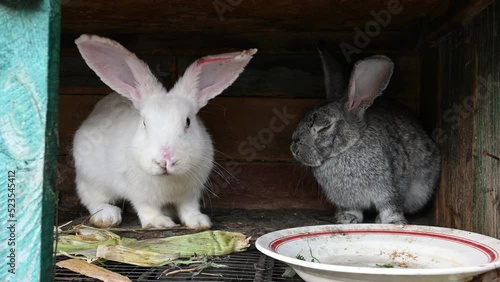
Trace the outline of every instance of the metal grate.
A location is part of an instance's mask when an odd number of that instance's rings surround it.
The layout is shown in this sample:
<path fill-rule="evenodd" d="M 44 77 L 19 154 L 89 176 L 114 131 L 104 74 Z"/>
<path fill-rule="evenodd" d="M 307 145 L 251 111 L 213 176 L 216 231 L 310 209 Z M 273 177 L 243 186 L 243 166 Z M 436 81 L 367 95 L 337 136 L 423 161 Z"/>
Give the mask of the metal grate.
<path fill-rule="evenodd" d="M 242 253 L 235 254 L 221 258 L 215 262 L 228 266 L 227 268 L 209 269 L 194 277 L 192 273 L 180 273 L 170 276 L 161 275 L 168 267 L 156 267 L 152 268 L 144 267 L 140 267 L 114 262 L 107 262 L 103 265 L 105 268 L 128 277 L 133 281 L 139 281 L 143 282 L 154 281 L 234 281 L 253 281 L 257 282 L 272 281 L 295 281 L 297 282 L 304 281 L 297 276 L 293 278 L 283 278 L 282 275 L 287 265 L 264 255 L 257 250 L 253 250 Z M 63 268 L 56 267 L 54 281 L 90 282 L 99 281 L 95 279 L 86 277 Z"/>

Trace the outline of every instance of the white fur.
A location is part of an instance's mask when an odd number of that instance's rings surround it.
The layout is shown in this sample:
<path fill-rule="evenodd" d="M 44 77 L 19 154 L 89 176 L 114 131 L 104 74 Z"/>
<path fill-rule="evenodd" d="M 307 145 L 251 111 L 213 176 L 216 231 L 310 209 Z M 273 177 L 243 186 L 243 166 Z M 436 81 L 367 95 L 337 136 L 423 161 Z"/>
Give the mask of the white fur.
<path fill-rule="evenodd" d="M 169 133 L 176 130 L 177 122 L 168 123 L 164 122 L 152 140 L 146 138 L 139 112 L 134 110 L 133 106 L 115 92 L 107 96 L 99 102 L 90 116 L 75 134 L 74 153 L 77 176 L 76 180 L 78 193 L 82 202 L 93 216 L 93 222 L 109 222 L 113 225 L 120 224 L 119 208 L 105 204 L 121 199 L 128 199 L 137 210 L 143 227 L 170 227 L 174 225 L 172 220 L 162 216 L 161 209 L 167 203 L 177 205 L 181 221 L 189 227 L 210 227 L 209 218 L 199 212 L 198 201 L 201 197 L 205 182 L 212 168 L 213 148 L 210 138 L 203 125 L 195 117 L 191 124 L 189 138 L 174 138 L 173 145 L 178 147 L 179 160 L 186 161 L 168 175 L 164 175 L 159 167 L 151 161 L 155 156 L 154 148 L 161 146 L 159 140 L 171 139 Z M 181 115 L 179 111 L 188 109 L 190 104 L 174 101 L 178 104 L 168 104 L 168 98 L 164 106 L 170 109 L 165 112 L 148 112 L 148 116 L 152 121 L 163 116 L 175 117 Z M 108 111 L 116 102 L 129 104 L 128 110 L 120 111 Z M 105 118 L 113 126 L 96 130 Z M 95 135 L 102 134 L 102 140 Z M 149 107 L 144 107 L 144 111 L 148 111 Z M 153 122 L 146 126 L 153 127 Z"/>
<path fill-rule="evenodd" d="M 225 54 L 224 64 L 232 67 L 230 72 L 221 65 L 213 79 L 217 89 L 218 93 L 212 94 L 208 84 L 202 97 L 196 92 L 201 92 L 197 83 L 204 75 L 203 68 L 206 64 L 194 62 L 190 69 L 192 73 L 187 73 L 175 87 L 168 93 L 157 81 L 144 63 L 116 42 L 100 37 L 84 35 L 76 41 L 82 55 L 91 68 L 112 88 L 123 93 L 112 93 L 99 101 L 92 112 L 75 134 L 73 151 L 75 162 L 77 191 L 82 203 L 86 206 L 92 216 L 90 221 L 101 228 L 121 224 L 121 210 L 115 204 L 117 200 L 124 199 L 130 201 L 136 210 L 143 228 L 167 228 L 175 225 L 174 221 L 161 210 L 168 204 L 172 204 L 176 209 L 181 223 L 191 228 L 208 228 L 211 224 L 210 219 L 200 212 L 199 202 L 213 166 L 214 149 L 210 137 L 202 123 L 196 116 L 199 109 L 233 82 L 246 65 L 255 51 L 248 56 L 246 52 Z M 168 148 L 171 152 L 171 164 L 165 167 L 161 166 L 163 148 Z M 209 69 L 218 68 L 208 61 Z M 132 69 L 122 71 L 121 64 Z M 241 53 L 246 57 L 246 62 L 241 62 Z M 190 118 L 190 125 L 186 128 L 186 118 Z M 105 51 L 99 53 L 95 50 L 100 48 Z M 238 73 L 231 72 L 236 68 Z"/>

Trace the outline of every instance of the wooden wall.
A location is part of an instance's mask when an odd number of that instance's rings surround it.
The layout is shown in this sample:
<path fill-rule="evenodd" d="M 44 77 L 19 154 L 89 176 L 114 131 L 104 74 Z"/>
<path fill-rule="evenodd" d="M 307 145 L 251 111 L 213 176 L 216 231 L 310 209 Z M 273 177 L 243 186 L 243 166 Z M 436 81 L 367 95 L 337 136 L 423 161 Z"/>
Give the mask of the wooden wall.
<path fill-rule="evenodd" d="M 253 1 L 243 1 L 221 20 L 211 5 L 196 1 L 146 1 L 141 11 L 130 14 L 130 10 L 136 11 L 133 1 L 111 2 L 105 5 L 63 0 L 60 81 L 59 211 L 83 211 L 74 192 L 74 170 L 69 153 L 73 134 L 98 100 L 111 91 L 85 65 L 74 45 L 74 39 L 82 33 L 95 33 L 112 37 L 143 58 L 166 86 L 171 86 L 193 60 L 204 55 L 255 47 L 260 51 L 233 85 L 201 111 L 200 115 L 212 134 L 217 152 L 216 158 L 221 167 L 214 175 L 205 202 L 208 207 L 251 208 L 302 208 L 329 209 L 308 169 L 295 162 L 289 152 L 290 136 L 305 111 L 323 98 L 324 88 L 320 61 L 315 47 L 317 40 L 324 39 L 338 52 L 341 41 L 351 43 L 356 33 L 354 28 L 362 27 L 373 18 L 369 12 L 381 10 L 389 1 L 317 1 L 313 6 L 292 0 L 284 7 Z M 395 15 L 390 25 L 373 38 L 357 57 L 378 53 L 386 54 L 396 61 L 396 72 L 385 94 L 403 102 L 419 114 L 429 132 L 433 132 L 441 147 L 443 159 L 441 186 L 437 191 L 435 213 L 437 224 L 471 230 L 499 237 L 500 206 L 498 158 L 499 125 L 498 60 L 497 50 L 498 5 L 494 5 L 474 16 L 492 1 L 435 1 L 427 0 L 415 6 L 413 1 L 400 1 L 405 8 L 399 17 Z M 266 129 L 277 112 L 285 110 L 293 116 L 282 131 L 273 133 L 272 140 L 253 155 L 243 143 Z M 162 8 L 167 9 L 158 14 L 152 12 Z"/>
<path fill-rule="evenodd" d="M 435 132 L 441 148 L 443 163 L 441 185 L 437 195 L 436 210 L 436 218 L 439 225 L 469 230 L 500 238 L 500 93 L 499 89 L 500 83 L 500 37 L 497 32 L 500 25 L 500 5 L 495 3 L 467 22 L 460 28 L 439 41 L 437 47 L 439 58 L 438 84 L 440 101 L 439 106 L 438 125 Z"/>
<path fill-rule="evenodd" d="M 331 207 L 322 197 L 308 169 L 295 162 L 289 150 L 291 135 L 306 110 L 323 99 L 324 93 L 323 77 L 319 56 L 315 54 L 277 55 L 263 55 L 257 54 L 237 81 L 219 97 L 215 99 L 199 113 L 212 135 L 217 152 L 216 160 L 222 167 L 217 168 L 211 181 L 210 190 L 219 196 L 211 199 L 210 204 L 215 207 L 246 208 L 304 208 L 323 209 Z M 73 134 L 98 100 L 106 94 L 111 92 L 85 64 L 78 54 L 61 56 L 59 159 L 60 183 L 59 187 L 60 199 L 59 206 L 61 210 L 72 210 L 79 204 L 74 192 L 74 173 L 70 153 Z M 417 111 L 419 102 L 418 98 L 419 86 L 418 58 L 415 56 L 391 54 L 399 66 L 392 83 L 386 94 L 401 101 Z M 190 63 L 203 54 L 188 56 L 163 55 L 159 56 L 143 56 L 153 70 L 166 85 L 171 85 Z M 268 136 L 271 121 L 281 114 L 286 114 L 290 117 L 285 124 L 278 120 L 279 125 L 284 124 L 283 129 Z M 248 144 L 248 138 L 257 138 L 262 146 L 256 147 Z"/>
<path fill-rule="evenodd" d="M 385 9 L 390 1 L 316 1 L 312 3 L 294 0 L 272 4 L 268 1 L 242 1 L 221 20 L 211 1 L 160 1 L 145 1 L 141 10 L 137 9 L 134 1 L 117 1 L 99 2 L 63 1 L 62 22 L 60 88 L 59 175 L 59 208 L 60 212 L 83 211 L 74 191 L 74 172 L 70 152 L 73 134 L 98 100 L 110 91 L 85 64 L 76 49 L 73 41 L 82 33 L 95 33 L 115 39 L 144 59 L 159 78 L 167 87 L 172 85 L 190 63 L 200 56 L 256 47 L 259 51 L 243 73 L 232 86 L 199 113 L 212 135 L 217 152 L 216 159 L 221 166 L 214 174 L 205 202 L 208 207 L 281 209 L 287 208 L 330 209 L 331 205 L 323 198 L 308 169 L 297 163 L 290 154 L 291 134 L 307 109 L 324 98 L 323 74 L 316 48 L 317 41 L 322 39 L 328 42 L 338 54 L 340 42 L 353 43 L 357 27 L 364 29 L 367 23 L 374 20 L 372 13 Z M 372 54 L 386 54 L 396 62 L 396 71 L 385 95 L 401 101 L 418 113 L 422 112 L 420 105 L 420 58 L 414 47 L 419 37 L 415 33 L 422 19 L 440 3 L 447 2 L 434 14 L 441 14 L 449 5 L 448 1 L 430 0 L 417 2 L 401 0 L 401 4 L 404 8 L 400 14 L 392 16 L 390 23 L 352 58 L 358 58 Z M 251 146 L 245 144 L 249 138 L 263 136 L 277 112 L 285 111 L 293 116 L 281 132 L 274 132 L 271 141 L 253 154 Z"/>

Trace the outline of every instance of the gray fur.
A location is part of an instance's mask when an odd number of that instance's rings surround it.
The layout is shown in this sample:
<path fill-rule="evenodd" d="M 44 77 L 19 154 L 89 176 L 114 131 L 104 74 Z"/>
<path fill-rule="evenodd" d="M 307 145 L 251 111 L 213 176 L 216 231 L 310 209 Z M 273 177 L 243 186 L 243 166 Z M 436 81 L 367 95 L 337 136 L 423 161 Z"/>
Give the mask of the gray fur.
<path fill-rule="evenodd" d="M 415 117 L 401 105 L 384 101 L 378 101 L 371 105 L 387 86 L 392 73 L 393 65 L 391 60 L 383 56 L 374 56 L 357 63 L 354 68 L 348 88 L 334 101 L 315 108 L 305 116 L 293 134 L 291 150 L 295 158 L 304 165 L 311 166 L 315 177 L 330 201 L 337 207 L 336 220 L 340 223 L 359 223 L 363 221 L 363 211 L 374 207 L 378 212 L 377 221 L 383 223 L 406 224 L 404 213 L 413 213 L 419 211 L 431 198 L 440 175 L 440 158 L 438 147 L 427 135 Z M 325 75 L 332 75 L 327 72 L 325 67 Z"/>
<path fill-rule="evenodd" d="M 326 90 L 326 96 L 328 101 L 332 101 L 339 98 L 343 93 L 345 86 L 345 80 L 341 65 L 338 62 L 328 50 L 327 44 L 323 41 L 319 41 L 317 47 L 322 60 L 322 64 L 324 73 L 325 86 Z"/>

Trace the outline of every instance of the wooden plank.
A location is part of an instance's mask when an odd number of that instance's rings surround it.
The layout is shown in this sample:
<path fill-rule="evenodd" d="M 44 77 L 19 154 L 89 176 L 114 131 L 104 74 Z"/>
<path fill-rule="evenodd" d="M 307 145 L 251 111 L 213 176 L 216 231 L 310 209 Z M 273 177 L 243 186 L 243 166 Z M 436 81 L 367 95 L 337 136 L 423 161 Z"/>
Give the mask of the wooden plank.
<path fill-rule="evenodd" d="M 500 46 L 500 39 L 497 34 L 498 27 L 500 27 L 500 21 L 498 17 L 500 13 L 500 5 L 494 4 L 484 11 L 474 20 L 473 25 L 469 31 L 475 38 L 477 63 L 476 68 L 477 76 L 475 81 L 476 89 L 474 96 L 474 160 L 474 192 L 475 198 L 474 202 L 473 227 L 476 231 L 493 237 L 500 238 L 500 134 L 500 90 L 497 85 L 500 80 L 500 56 L 497 51 Z"/>
<path fill-rule="evenodd" d="M 323 73 L 320 58 L 318 54 L 312 55 L 257 55 L 231 87 L 224 91 L 222 96 L 229 97 L 243 96 L 317 98 L 322 99 L 325 95 Z M 80 55 L 61 56 L 61 81 L 60 94 L 100 94 L 112 92 L 85 64 Z M 391 82 L 384 96 L 388 96 L 403 102 L 418 111 L 419 82 L 419 60 L 418 56 L 398 55 L 391 56 L 397 66 Z M 178 77 L 182 75 L 187 67 L 198 58 L 208 54 L 201 53 L 194 56 L 178 56 L 154 55 L 142 56 L 153 71 L 169 90 L 173 85 Z"/>
<path fill-rule="evenodd" d="M 296 163 L 263 163 L 255 162 L 251 163 L 232 161 L 220 161 L 212 174 L 209 186 L 210 191 L 206 193 L 204 200 L 205 208 L 269 209 L 331 209 L 332 207 L 323 196 L 312 174 L 308 168 Z M 60 156 L 58 164 L 59 173 L 58 186 L 59 212 L 86 215 L 87 213 L 84 207 L 80 205 L 75 189 L 74 179 L 75 175 L 74 166 L 70 156 Z"/>
<path fill-rule="evenodd" d="M 366 23 L 373 20 L 372 11 L 388 10 L 388 1 L 364 1 L 360 0 L 350 1 L 337 0 L 333 1 L 325 0 L 305 2 L 300 0 L 276 1 L 253 0 L 229 1 L 225 0 L 207 1 L 161 0 L 141 2 L 139 10 L 136 1 L 131 0 L 119 1 L 64 1 L 63 6 L 63 32 L 80 33 L 88 32 L 100 34 L 114 32 L 168 33 L 177 31 L 181 29 L 186 32 L 204 32 L 215 29 L 225 33 L 243 33 L 251 31 L 326 31 L 351 29 L 356 26 L 364 27 Z M 401 30 L 412 24 L 417 24 L 419 19 L 438 5 L 441 0 L 424 0 L 418 1 L 400 0 L 401 12 L 393 16 L 389 28 L 393 30 Z"/>
<path fill-rule="evenodd" d="M 460 32 L 451 37 L 447 38 L 440 43 L 441 89 L 442 93 L 440 127 L 443 133 L 437 141 L 440 145 L 442 162 L 441 186 L 437 194 L 437 205 L 436 210 L 437 224 L 449 227 L 467 230 L 473 230 L 472 221 L 474 200 L 473 185 L 474 174 L 473 169 L 473 157 L 472 153 L 474 124 L 472 115 L 461 116 L 455 105 L 460 104 L 469 96 L 474 93 L 474 85 L 470 77 L 475 77 L 474 68 L 474 53 L 466 42 L 466 34 Z"/>
<path fill-rule="evenodd" d="M 216 155 L 218 159 L 224 159 L 228 157 L 235 159 L 245 159 L 250 157 L 245 153 L 251 146 L 243 146 L 243 154 L 238 153 L 238 146 L 249 137 L 258 137 L 260 129 L 269 128 L 271 119 L 275 116 L 274 109 L 281 113 L 285 106 L 288 114 L 293 114 L 294 118 L 290 120 L 290 124 L 285 127 L 282 132 L 277 132 L 273 141 L 264 149 L 256 152 L 255 160 L 273 159 L 290 160 L 291 156 L 288 149 L 291 138 L 291 134 L 299 120 L 299 116 L 309 107 L 314 104 L 317 100 L 292 100 L 268 99 L 222 98 L 217 98 L 201 111 L 200 115 L 211 133 L 216 147 L 221 153 Z M 60 154 L 65 154 L 70 151 L 73 135 L 77 128 L 90 112 L 94 105 L 102 96 L 76 96 L 62 95 L 60 106 L 61 117 L 60 126 Z"/>
<path fill-rule="evenodd" d="M 256 55 L 248 66 L 235 83 L 224 92 L 222 96 L 262 96 L 281 97 L 316 98 L 321 99 L 325 98 L 324 77 L 320 58 L 318 54 L 312 55 L 274 55 L 270 56 L 264 55 Z M 418 110 L 419 82 L 420 74 L 418 56 L 395 55 L 391 57 L 395 61 L 396 68 L 388 88 L 384 93 L 384 97 L 390 97 L 401 101 L 417 111 Z M 195 56 L 179 56 L 177 70 L 178 77 L 182 75 L 187 67 L 197 58 L 204 56 L 202 54 Z M 340 62 L 347 66 L 347 61 Z M 348 71 L 345 76 L 350 76 Z M 362 56 L 357 56 L 360 60 Z"/>
<path fill-rule="evenodd" d="M 93 94 L 108 93 L 112 92 L 86 64 L 80 54 L 76 54 L 72 56 L 61 56 L 60 63 L 60 93 L 69 94 Z M 148 65 L 159 81 L 169 88 L 172 87 L 177 78 L 176 73 L 176 58 L 172 56 L 156 56 L 146 55 L 141 57 Z"/>
<path fill-rule="evenodd" d="M 464 27 L 442 40 L 439 45 L 440 52 L 442 104 L 441 109 L 441 127 L 442 131 L 441 144 L 443 163 L 442 184 L 437 197 L 437 223 L 441 225 L 474 231 L 500 239 L 500 174 L 498 156 L 498 146 L 500 138 L 500 128 L 498 123 L 500 112 L 500 100 L 497 82 L 500 78 L 499 67 L 500 58 L 496 51 L 500 43 L 496 31 L 500 25 L 496 15 L 500 12 L 500 5 L 494 4 L 482 12 Z"/>
<path fill-rule="evenodd" d="M 0 281 L 51 281 L 53 270 L 52 252 L 54 213 L 54 200 L 57 136 L 57 98 L 60 13 L 60 2 L 52 0 L 42 1 L 5 1 L 0 4 L 0 25 L 2 29 L 0 38 L 0 105 L 0 154 L 1 171 L 0 186 L 0 194 L 3 210 L 0 214 L 0 221 L 4 224 L 0 231 L 1 248 Z"/>
<path fill-rule="evenodd" d="M 356 47 L 355 38 L 357 33 L 354 29 L 343 31 L 318 31 L 310 32 L 298 31 L 267 32 L 259 31 L 248 33 L 240 33 L 228 34 L 211 28 L 211 29 L 198 33 L 182 32 L 176 31 L 149 34 L 145 33 L 104 33 L 99 30 L 98 34 L 105 35 L 118 41 L 138 54 L 147 55 L 196 55 L 202 52 L 206 54 L 215 53 L 221 53 L 251 48 L 259 48 L 259 55 L 282 54 L 317 54 L 317 41 L 321 39 L 334 44 L 340 52 L 340 43 L 345 42 Z M 368 43 L 359 50 L 363 53 L 409 54 L 413 53 L 417 38 L 414 33 L 382 30 L 379 35 L 370 39 Z M 61 47 L 63 55 L 76 55 L 77 51 L 75 47 L 74 40 L 79 37 L 80 33 L 67 33 L 62 35 Z M 84 32 L 91 33 L 89 30 Z"/>
<path fill-rule="evenodd" d="M 231 159 L 252 161 L 256 160 L 289 161 L 293 159 L 290 152 L 289 147 L 291 140 L 291 135 L 306 110 L 320 100 L 314 99 L 287 99 L 265 98 L 236 98 L 218 97 L 210 102 L 207 106 L 200 111 L 200 117 L 205 123 L 212 136 L 215 147 L 219 152 L 215 155 L 218 160 Z M 88 115 L 96 103 L 103 96 L 97 95 L 84 95 L 80 96 L 66 95 L 60 95 L 60 129 L 59 133 L 60 143 L 59 155 L 66 155 L 70 150 L 74 133 L 80 124 Z"/>
<path fill-rule="evenodd" d="M 297 99 L 246 97 L 218 97 L 211 101 L 199 114 L 212 136 L 216 150 L 216 160 L 231 159 L 253 161 L 257 160 L 272 161 L 288 161 L 293 160 L 289 148 L 291 140 L 291 135 L 307 110 L 321 99 Z M 74 134 L 82 122 L 86 118 L 102 95 L 61 95 L 60 99 L 59 154 L 64 155 L 70 152 Z"/>
<path fill-rule="evenodd" d="M 285 96 L 321 98 L 325 96 L 322 70 L 319 54 L 314 55 L 256 56 L 245 70 L 230 88 L 223 92 L 222 96 Z M 60 93 L 67 94 L 99 94 L 111 92 L 95 74 L 85 63 L 79 54 L 78 56 L 61 56 L 61 82 Z M 182 56 L 178 57 L 170 56 L 141 56 L 148 64 L 153 72 L 168 89 L 172 87 L 178 77 L 182 75 L 187 67 L 197 59 L 208 54 L 200 54 L 196 56 Z"/>
<path fill-rule="evenodd" d="M 464 23 L 472 18 L 495 1 L 491 0 L 466 0 L 454 1 L 446 0 L 448 1 L 443 1 L 432 11 L 429 14 L 426 21 L 423 25 L 421 39 L 419 43 L 420 46 L 424 46 L 429 43 L 436 40 L 457 28 L 458 28 Z"/>
<path fill-rule="evenodd" d="M 218 197 L 212 197 L 211 201 L 215 207 L 226 208 L 269 209 L 331 209 L 332 205 L 327 201 L 318 187 L 310 169 L 296 163 L 256 163 L 233 162 L 231 163 L 223 163 L 223 166 L 232 173 L 235 177 L 227 177 L 228 183 L 220 177 L 216 176 L 212 180 L 213 185 L 211 189 Z"/>

